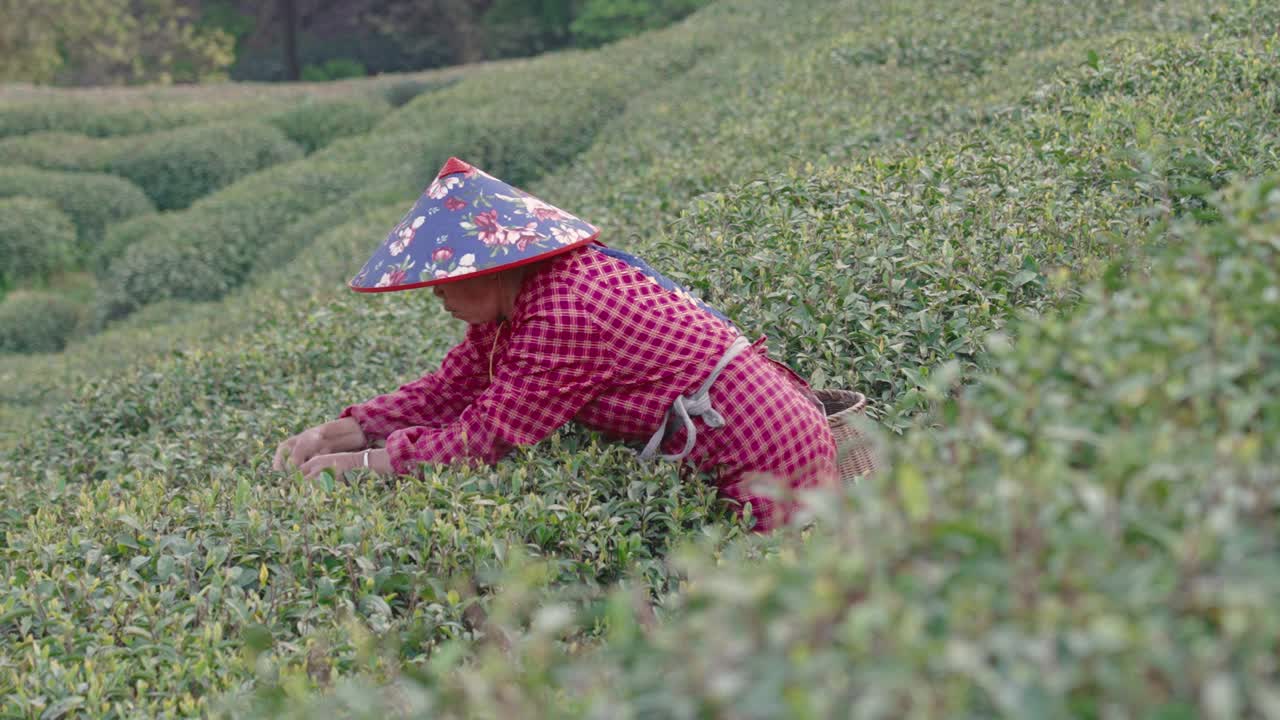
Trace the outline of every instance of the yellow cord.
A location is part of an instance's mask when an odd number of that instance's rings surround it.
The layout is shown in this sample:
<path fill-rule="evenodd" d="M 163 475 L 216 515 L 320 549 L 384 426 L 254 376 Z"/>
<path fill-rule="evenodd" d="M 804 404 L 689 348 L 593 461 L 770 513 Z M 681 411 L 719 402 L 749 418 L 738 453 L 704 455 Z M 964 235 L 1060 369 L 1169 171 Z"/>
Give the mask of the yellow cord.
<path fill-rule="evenodd" d="M 499 325 L 495 332 L 494 340 L 491 349 L 489 360 L 489 375 L 490 385 L 493 381 L 493 367 L 494 357 L 498 340 L 505 323 L 505 318 Z"/>

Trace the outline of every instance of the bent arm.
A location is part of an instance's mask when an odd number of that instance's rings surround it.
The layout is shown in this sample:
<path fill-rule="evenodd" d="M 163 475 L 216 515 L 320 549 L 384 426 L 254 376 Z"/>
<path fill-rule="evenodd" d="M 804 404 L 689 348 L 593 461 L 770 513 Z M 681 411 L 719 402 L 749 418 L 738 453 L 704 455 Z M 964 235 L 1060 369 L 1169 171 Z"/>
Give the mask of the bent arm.
<path fill-rule="evenodd" d="M 357 424 L 369 443 L 384 439 L 400 429 L 417 426 L 442 426 L 454 421 L 489 385 L 487 357 L 496 329 L 493 323 L 469 326 L 463 342 L 451 349 L 442 362 L 440 369 L 401 387 L 395 391 L 346 408 L 339 414 L 339 419 L 349 419 Z"/>
<path fill-rule="evenodd" d="M 350 418 L 342 418 L 317 427 L 322 437 L 326 440 L 326 448 L 333 452 L 353 450 L 367 447 L 369 441 L 356 421 Z"/>
<path fill-rule="evenodd" d="M 473 460 L 494 464 L 517 445 L 533 445 L 569 421 L 608 384 L 614 366 L 605 342 L 587 312 L 576 300 L 535 312 L 523 320 L 509 341 L 493 381 L 450 423 L 442 427 L 409 427 L 390 434 L 386 448 L 391 466 L 399 473 L 413 472 L 421 463 L 450 463 Z"/>

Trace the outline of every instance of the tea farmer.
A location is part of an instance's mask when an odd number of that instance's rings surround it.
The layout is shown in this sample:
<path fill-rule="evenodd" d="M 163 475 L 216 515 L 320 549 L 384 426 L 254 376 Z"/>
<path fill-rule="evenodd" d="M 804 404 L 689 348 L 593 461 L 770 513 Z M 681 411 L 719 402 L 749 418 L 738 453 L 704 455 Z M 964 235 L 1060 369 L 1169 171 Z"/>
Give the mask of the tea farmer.
<path fill-rule="evenodd" d="M 413 474 L 424 464 L 495 463 L 515 447 L 533 445 L 572 420 L 618 440 L 644 442 L 640 457 L 682 461 L 715 479 L 720 496 L 751 506 L 757 530 L 767 531 L 788 519 L 795 505 L 752 492 L 758 477 L 799 489 L 836 482 L 836 448 L 824 413 L 805 382 L 784 365 L 767 357 L 763 337 L 752 345 L 729 320 L 633 256 L 600 244 L 595 227 L 453 157 L 349 285 L 358 292 L 386 292 L 430 287 L 449 313 L 469 324 L 463 341 L 447 353 L 439 369 L 390 393 L 343 409 L 338 419 L 307 430 L 278 445 L 275 467 L 299 466 L 308 478 L 328 469 L 339 472 L 365 467 L 380 473 Z"/>

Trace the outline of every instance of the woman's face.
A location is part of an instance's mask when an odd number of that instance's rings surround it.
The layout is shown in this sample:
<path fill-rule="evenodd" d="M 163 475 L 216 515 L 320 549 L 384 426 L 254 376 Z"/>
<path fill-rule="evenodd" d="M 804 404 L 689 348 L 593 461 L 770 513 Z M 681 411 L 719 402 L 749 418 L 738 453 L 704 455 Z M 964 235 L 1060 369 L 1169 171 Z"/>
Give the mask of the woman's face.
<path fill-rule="evenodd" d="M 442 300 L 446 310 L 456 318 L 471 324 L 480 324 L 496 320 L 502 313 L 501 286 L 498 273 L 479 277 L 455 281 L 432 287 L 433 293 Z"/>

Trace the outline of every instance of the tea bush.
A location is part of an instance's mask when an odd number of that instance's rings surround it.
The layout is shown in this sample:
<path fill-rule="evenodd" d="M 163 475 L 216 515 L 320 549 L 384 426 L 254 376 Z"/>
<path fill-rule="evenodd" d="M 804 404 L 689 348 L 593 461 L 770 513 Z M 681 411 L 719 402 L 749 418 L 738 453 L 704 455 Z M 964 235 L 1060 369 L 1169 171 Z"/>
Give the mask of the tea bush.
<path fill-rule="evenodd" d="M 357 192 L 384 193 L 388 187 L 397 188 L 403 198 L 419 191 L 450 155 L 460 154 L 482 166 L 503 172 L 514 182 L 532 177 L 573 157 L 585 147 L 595 129 L 621 108 L 630 93 L 691 64 L 702 45 L 683 37 L 656 48 L 621 43 L 597 58 L 583 58 L 575 54 L 542 58 L 521 64 L 490 66 L 473 72 L 458 84 L 415 100 L 386 118 L 370 135 L 340 140 L 298 163 L 258 173 L 198 202 L 163 229 L 140 240 L 107 271 L 100 310 L 107 321 L 122 317 L 149 303 L 169 298 L 209 299 L 239 285 L 249 274 L 266 239 L 315 213 L 325 213 L 333 204 Z M 202 267 L 185 280 L 181 262 L 203 254 Z M 195 243 L 218 248 L 217 254 L 176 246 Z M 514 102 L 524 109 L 517 115 L 495 111 Z M 618 62 L 628 66 L 626 74 L 612 70 Z M 596 89 L 592 94 L 581 91 L 588 82 Z M 432 118 L 430 127 L 420 127 L 423 117 Z M 163 277 L 172 282 L 156 283 L 154 277 Z M 186 231 L 199 226 L 198 235 Z"/>
<path fill-rule="evenodd" d="M 68 132 L 40 132 L 27 135 L 15 136 L 0 139 L 0 165 L 22 165 L 45 169 L 73 172 L 102 171 L 108 159 L 118 152 L 115 143 L 105 142 L 98 138 Z"/>
<path fill-rule="evenodd" d="M 48 200 L 19 197 L 0 199 L 0 290 L 23 284 L 40 285 L 52 274 L 73 264 L 76 245 L 76 229 L 71 220 Z"/>
<path fill-rule="evenodd" d="M 97 304 L 102 320 L 113 320 L 126 316 L 146 304 L 170 298 L 207 300 L 220 297 L 247 277 L 259 254 L 278 240 L 294 224 L 306 221 L 311 212 L 323 212 L 361 189 L 353 179 L 336 171 L 341 163 L 318 164 L 307 161 L 271 168 L 206 198 L 181 213 L 168 213 L 107 266 Z M 391 176 L 396 168 L 387 168 L 390 183 L 400 179 Z M 376 165 L 374 157 L 365 161 Z"/>
<path fill-rule="evenodd" d="M 213 103 L 204 108 L 188 107 L 163 101 L 143 103 L 96 103 L 90 98 L 79 99 L 72 97 L 40 97 L 32 100 L 0 104 L 0 137 L 6 138 L 50 131 L 84 135 L 101 138 L 173 129 L 211 119 L 228 119 L 247 111 L 253 105 L 246 103 L 227 104 Z"/>
<path fill-rule="evenodd" d="M 311 217 L 305 218 L 295 225 L 299 228 L 307 227 L 308 223 L 316 223 L 311 225 L 312 229 L 310 231 L 293 233 L 299 240 L 304 241 L 318 233 L 323 231 L 324 226 L 330 223 L 330 218 L 324 218 L 323 222 L 319 222 L 320 218 L 320 213 Z M 911 395 L 907 392 L 892 394 L 898 389 L 903 389 L 906 391 L 915 384 L 914 381 L 907 385 L 909 378 L 904 377 L 897 379 L 887 379 L 882 381 L 891 384 L 896 383 L 894 392 L 886 391 L 887 398 L 895 398 L 905 397 L 909 399 L 908 406 L 914 403 L 913 398 L 918 398 L 918 393 Z M 793 342 L 787 338 L 795 338 L 795 341 L 801 343 L 809 342 L 809 339 L 804 330 L 803 325 L 793 325 L 780 339 L 784 342 Z M 603 196 L 608 197 L 611 192 L 617 187 L 624 183 L 596 183 L 594 192 L 596 196 Z M 768 329 L 768 318 L 758 314 L 751 318 L 751 327 Z M 1009 71 L 1009 77 L 1015 77 L 1019 74 L 1025 72 L 1025 65 L 1017 64 L 1011 64 Z M 1059 54 L 1066 56 L 1072 56 L 1077 59 L 1084 55 L 1079 46 L 1074 49 L 1067 49 Z M 964 336 L 964 341 L 974 345 L 978 342 L 972 338 L 980 338 L 980 328 L 975 328 L 974 331 L 969 333 L 968 336 Z M 1038 291 L 1033 292 L 1034 288 L 1025 288 L 1020 288 L 1028 299 L 1037 299 L 1041 296 Z M 679 257 L 672 254 L 671 259 L 665 265 L 669 268 L 677 268 L 682 263 Z M 644 164 L 632 163 L 626 167 L 634 168 L 638 174 L 639 172 L 641 177 L 645 177 Z M 544 196 L 554 200 L 558 200 L 557 193 L 564 192 L 562 187 L 560 191 L 553 188 L 548 188 L 553 192 L 545 192 Z M 993 323 L 998 327 L 998 323 L 1005 322 L 1001 319 L 1001 315 L 997 314 L 985 321 Z M 654 105 L 647 96 L 640 105 L 647 110 Z M 338 223 L 345 213 L 346 215 L 346 209 L 330 216 Z M 385 229 L 379 225 L 370 225 L 370 233 L 379 233 Z M 883 202 L 888 206 L 892 206 L 895 201 L 892 195 L 887 195 Z M 855 379 L 850 382 L 851 386 L 860 387 L 864 380 L 859 379 Z M 754 200 L 759 201 L 766 206 L 771 202 L 763 197 L 754 197 Z M 656 182 L 655 187 L 663 188 L 663 192 L 666 192 L 667 182 Z M 889 165 L 884 172 L 891 174 L 900 169 Z M 388 192 L 384 202 L 388 202 L 393 201 L 394 192 Z M 790 360 L 795 361 L 794 353 L 789 347 L 786 354 Z M 860 368 L 869 368 L 871 364 L 864 358 L 861 362 Z M 1036 86 L 1036 81 L 1031 77 L 1029 82 L 1025 81 L 1030 88 Z M 808 91 L 813 89 L 800 86 L 799 90 L 808 96 Z M 847 178 L 847 182 L 853 183 L 860 182 L 861 179 Z M 966 140 L 955 140 L 956 145 L 962 145 Z M 825 373 L 829 372 L 829 370 L 824 370 L 822 365 L 818 365 L 818 369 Z M 892 161 L 892 158 L 885 160 L 876 159 L 877 163 L 884 163 L 884 161 Z M 809 363 L 810 360 L 800 357 L 801 363 Z M 823 380 L 817 375 L 812 375 L 819 383 Z M 1051 114 L 1051 116 L 1046 118 L 1046 123 L 1052 122 L 1053 118 Z M 1106 142 L 1115 142 L 1115 138 L 1108 137 Z M 1027 204 L 1028 211 L 1034 207 L 1034 204 Z M 1020 268 L 1017 273 L 1023 273 L 1026 268 Z M 840 38 L 840 42 L 847 42 L 846 38 Z M 594 197 L 589 193 L 581 197 Z M 699 283 L 698 278 L 692 278 L 692 281 Z M 1051 67 L 1060 67 L 1061 61 L 1059 61 L 1059 65 L 1051 65 Z M 941 357 L 945 356 L 945 348 L 943 348 L 943 354 L 937 357 Z M 1088 210 L 1088 206 L 1084 206 L 1081 211 Z M 1007 78 L 1000 78 L 1001 82 L 1005 82 Z M 879 372 L 883 373 L 883 368 L 877 368 Z M 387 187 L 394 188 L 393 184 L 388 184 Z M 1010 198 L 1010 201 L 1016 204 L 1016 200 Z M 276 263 L 271 263 L 270 266 L 276 266 Z M 717 301 L 725 301 L 717 297 Z M 178 227 L 174 232 L 180 232 Z M 1024 274 L 1023 279 L 1029 276 Z M 558 182 L 555 187 L 560 187 Z M 732 135 L 732 131 L 726 131 Z M 613 147 L 612 143 L 607 147 Z M 994 223 L 991 227 L 997 227 Z M 678 269 L 672 271 L 678 273 Z M 888 346 L 892 352 L 892 346 Z M 661 192 L 657 195 L 663 196 Z M 602 151 L 608 148 L 603 147 Z M 1263 159 L 1266 155 L 1261 155 Z M 301 277 L 301 275 L 296 275 L 296 277 Z M 776 332 L 773 337 L 777 337 Z M 848 78 L 839 78 L 843 80 Z M 845 370 L 846 373 L 851 370 Z M 700 82 L 702 78 L 698 78 Z M 665 166 L 662 170 L 666 170 Z M 590 177 L 590 173 L 586 173 Z M 1034 170 L 1034 167 L 1029 168 Z M 1120 243 L 1115 244 L 1120 246 Z"/>
<path fill-rule="evenodd" d="M 1109 258 L 1129 256 L 1151 228 L 1174 214 L 1202 211 L 1202 197 L 1237 174 L 1253 175 L 1280 167 L 1280 147 L 1268 103 L 1250 105 L 1257 92 L 1280 93 L 1275 52 L 1233 40 L 1193 44 L 1180 38 L 1155 41 L 1125 37 L 1102 57 L 1134 77 L 1160 77 L 1123 95 L 1088 93 L 1100 74 L 1091 66 L 1058 75 L 1053 82 L 991 112 L 984 127 L 957 131 L 910 150 L 870 155 L 832 170 L 774 175 L 730 190 L 702 195 L 655 248 L 654 257 L 670 268 L 685 263 L 690 269 L 671 272 L 732 317 L 781 341 L 777 348 L 816 384 L 857 387 L 903 416 L 921 408 L 929 370 L 954 359 L 971 371 L 988 332 L 999 328 L 1020 309 L 1042 310 L 1072 299 L 1072 285 L 1097 273 Z M 1203 119 L 1194 129 L 1157 135 L 1151 127 L 1172 128 L 1189 112 Z M 803 272 L 810 267 L 832 268 L 817 279 Z"/>
<path fill-rule="evenodd" d="M 339 682 L 333 694 L 308 690 L 334 681 L 316 672 L 303 648 L 279 649 L 255 701 L 253 715 L 311 717 L 493 717 L 513 709 L 535 717 L 663 716 L 818 717 L 852 714 L 871 717 L 1263 717 L 1273 709 L 1280 687 L 1273 647 L 1280 623 L 1269 601 L 1279 587 L 1277 447 L 1264 439 L 1280 433 L 1280 245 L 1280 175 L 1230 188 L 1220 208 L 1222 223 L 1178 229 L 1146 273 L 1104 275 L 1083 288 L 1081 303 L 1067 314 L 1018 322 L 1012 341 L 995 344 L 992 371 L 958 392 L 945 377 L 932 384 L 940 426 L 916 429 L 896 446 L 894 471 L 813 506 L 818 524 L 807 534 L 735 541 L 719 552 L 690 547 L 669 562 L 688 582 L 668 599 L 666 621 L 648 626 L 635 617 L 632 592 L 620 588 L 607 603 L 581 611 L 573 593 L 548 603 L 533 572 L 512 573 L 490 629 L 507 642 L 483 644 L 478 661 L 462 664 L 455 655 L 436 656 L 420 669 L 398 670 L 404 660 L 349 633 L 368 676 L 391 679 L 385 690 L 364 681 Z M 604 642 L 583 653 L 567 641 L 605 621 Z"/>
<path fill-rule="evenodd" d="M 274 164 L 291 161 L 303 155 L 299 148 L 273 126 L 249 122 L 206 125 L 140 134 L 126 137 L 97 139 L 59 133 L 37 134 L 0 141 L 0 161 L 9 161 L 52 169 L 105 172 L 125 178 L 139 186 L 161 210 L 177 209 L 240 178 Z"/>
<path fill-rule="evenodd" d="M 663 26 L 680 19 L 708 3 L 708 0 L 663 0 L 647 3 L 630 0 L 587 0 L 573 21 L 570 27 L 576 45 L 580 47 L 595 47 L 646 31 Z"/>
<path fill-rule="evenodd" d="M 23 196 L 45 199 L 56 205 L 77 227 L 77 258 L 85 257 L 100 241 L 108 224 L 154 210 L 152 203 L 137 186 L 121 178 L 99 173 L 76 173 L 48 171 L 18 166 L 0 168 L 0 198 Z"/>
<path fill-rule="evenodd" d="M 429 80 L 425 79 L 410 79 L 398 81 L 387 86 L 384 91 L 384 96 L 393 108 L 399 108 L 424 93 L 441 89 L 457 82 L 460 77 Z"/>
<path fill-rule="evenodd" d="M 649 44 L 622 43 L 597 53 L 564 52 L 471 73 L 457 85 L 417 98 L 390 116 L 377 130 L 382 136 L 428 134 L 432 173 L 451 155 L 462 157 L 480 167 L 497 169 L 506 181 L 519 186 L 561 167 L 589 147 L 596 133 L 608 120 L 622 112 L 632 95 L 684 73 L 701 57 L 727 41 L 725 28 L 709 33 L 678 29 L 656 35 Z"/>
<path fill-rule="evenodd" d="M 159 210 L 179 209 L 239 179 L 271 166 L 290 162 L 302 156 L 302 151 L 279 130 L 269 125 L 250 123 L 236 123 L 185 128 L 142 136 L 121 144 L 121 151 L 107 162 L 105 170 L 130 180 L 147 192 Z"/>
<path fill-rule="evenodd" d="M 81 323 L 83 314 L 80 306 L 56 294 L 38 291 L 14 291 L 5 296 L 0 303 L 0 353 L 50 353 L 60 351 L 77 331 Z"/>
<path fill-rule="evenodd" d="M 307 102 L 268 118 L 269 122 L 280 129 L 291 139 L 309 153 L 327 145 L 336 138 L 363 134 L 372 129 L 391 109 L 391 104 L 379 98 L 370 97 L 356 100 L 331 100 Z"/>
<path fill-rule="evenodd" d="M 126 220 L 114 223 L 109 226 L 102 240 L 94 249 L 89 258 L 88 267 L 99 279 L 104 278 L 112 261 L 124 254 L 126 249 L 147 235 L 167 227 L 172 221 L 168 214 L 160 213 L 147 213 L 134 216 Z"/>
<path fill-rule="evenodd" d="M 211 300 L 220 297 L 230 288 L 227 268 L 249 260 L 231 254 L 233 247 L 216 254 L 198 244 L 170 242 L 168 238 L 152 235 L 128 246 L 121 255 L 112 259 L 102 282 L 125 298 L 117 302 L 109 292 L 101 294 L 97 303 L 100 309 L 99 321 L 111 320 L 122 307 L 132 309 L 137 306 L 126 303 L 137 298 L 158 299 L 172 298 L 191 301 Z M 177 223 L 169 222 L 163 225 L 170 228 Z"/>
<path fill-rule="evenodd" d="M 74 398 L 89 379 L 111 377 L 127 368 L 159 361 L 178 351 L 207 342 L 210 336 L 235 334 L 253 327 L 258 313 L 279 312 L 282 302 L 259 296 L 232 303 L 197 303 L 170 301 L 155 304 L 113 327 L 111 332 L 81 335 L 62 352 L 51 355 L 32 356 L 0 354 L 0 406 L 5 412 L 0 418 L 0 450 L 7 451 L 68 398 Z M 92 304 L 86 308 L 86 329 L 92 329 L 95 318 Z"/>
<path fill-rule="evenodd" d="M 291 168 L 295 171 L 342 151 L 349 156 L 344 166 L 335 160 L 325 166 L 334 177 L 363 167 L 362 162 L 371 162 L 370 180 L 355 193 L 330 203 L 318 212 L 297 215 L 297 220 L 283 227 L 271 227 L 258 235 L 271 237 L 270 244 L 258 250 L 253 273 L 271 289 L 266 294 L 251 292 L 235 299 L 236 315 L 247 314 L 250 305 L 278 308 L 277 295 L 286 292 L 290 298 L 306 298 L 317 291 L 326 295 L 352 272 L 349 268 L 331 267 L 323 278 L 314 277 L 310 268 L 293 273 L 288 266 L 289 259 L 315 238 L 365 212 L 385 212 L 384 220 L 365 226 L 370 237 L 379 238 L 398 213 L 388 208 L 403 203 L 422 189 L 415 178 L 420 169 L 405 162 L 409 145 L 374 143 L 370 139 L 344 140 Z M 216 226 L 254 211 L 267 215 L 271 208 L 262 205 L 310 202 L 309 198 L 296 192 L 267 192 L 279 170 L 269 170 L 260 178 L 251 178 L 205 200 L 183 213 L 171 214 L 159 224 L 173 223 L 156 236 L 175 238 L 174 242 L 183 242 L 184 227 L 200 226 L 204 237 L 222 237 Z M 125 339 L 103 338 L 102 343 L 85 342 L 83 354 L 68 357 L 65 372 L 83 374 L 94 366 L 89 359 L 93 355 L 101 365 L 102 347 L 138 346 L 158 348 L 167 353 L 175 342 L 163 332 L 148 335 L 131 328 Z M 690 28 L 705 38 L 721 34 L 736 41 L 744 35 L 734 28 L 764 27 L 778 23 L 783 11 L 770 5 L 766 14 L 753 5 L 750 13 L 729 13 L 727 17 L 712 17 L 703 25 Z M 202 316 L 197 322 L 232 332 L 255 326 L 254 322 L 226 323 Z M 102 283 L 108 287 L 98 308 L 110 311 L 118 296 L 110 290 L 112 283 Z M 366 151 L 384 148 L 395 161 L 378 164 Z M 64 392 L 39 376 L 28 381 L 43 386 L 51 396 Z M 358 237 L 348 252 L 357 255 L 362 251 Z M 407 142 L 421 142 L 421 135 L 398 138 Z M 180 295 L 171 288 L 157 292 L 171 297 Z M 543 193 L 548 200 L 564 202 L 554 193 Z M 149 279 L 136 272 L 139 284 L 145 287 Z M 621 43 L 616 49 L 633 48 L 630 43 Z M 235 203 L 217 203 L 221 199 L 231 200 L 235 194 Z M 163 268 L 157 268 L 157 275 L 165 275 Z M 366 241 L 363 251 L 375 241 Z M 28 373 L 20 367 L 13 372 Z M 425 171 L 433 174 L 435 166 Z"/>
<path fill-rule="evenodd" d="M 693 196 L 808 162 L 837 165 L 892 146 L 917 147 L 929 138 L 984 122 L 983 113 L 1011 102 L 1057 74 L 1083 64 L 1088 51 L 1105 52 L 1096 40 L 1132 31 L 1134 40 L 1148 35 L 1218 27 L 1202 8 L 1183 3 L 1164 3 L 1158 11 L 1124 3 L 1035 3 L 1022 7 L 995 1 L 975 9 L 962 4 L 865 2 L 788 5 L 771 9 L 714 3 L 688 22 L 728 23 L 750 14 L 771 33 L 742 33 L 734 50 L 708 58 L 688 73 L 653 90 L 603 130 L 585 160 L 536 184 L 532 191 L 553 191 L 587 202 L 575 206 L 582 215 L 622 236 L 650 237 Z M 968 53 L 987 70 L 974 74 L 961 63 L 916 63 L 910 66 L 858 59 L 865 48 L 883 45 L 891 37 L 919 48 L 981 48 Z"/>
<path fill-rule="evenodd" d="M 219 84 L 67 89 L 43 87 L 11 86 L 0 88 L 0 138 L 47 132 L 64 132 L 100 138 L 146 133 L 219 122 L 256 120 L 285 111 L 307 100 L 354 99 L 379 96 L 398 84 L 417 82 L 429 88 L 452 81 L 467 72 L 468 68 L 447 68 L 425 72 L 387 74 L 375 78 L 319 83 L 223 83 Z"/>
<path fill-rule="evenodd" d="M 111 657 L 92 651 L 102 664 L 124 662 L 164 668 L 166 690 L 156 703 L 193 703 L 213 691 L 232 689 L 242 681 L 241 639 L 267 628 L 334 625 L 353 611 L 404 631 L 407 650 L 415 654 L 450 638 L 472 636 L 475 628 L 463 613 L 491 591 L 486 578 L 514 547 L 552 555 L 560 581 L 607 582 L 635 562 L 654 561 L 670 543 L 718 516 L 710 488 L 699 482 L 680 482 L 672 468 L 639 465 L 628 452 L 568 432 L 549 442 L 550 456 L 534 455 L 474 473 L 475 482 L 459 485 L 449 471 L 419 480 L 306 483 L 284 474 L 267 483 L 249 482 L 246 462 L 263 472 L 270 461 L 270 438 L 297 413 L 332 414 L 332 400 L 308 391 L 315 383 L 342 384 L 354 352 L 377 375 L 392 376 L 420 363 L 423 348 L 446 346 L 443 317 L 424 317 L 420 304 L 397 302 L 362 309 L 358 323 L 326 302 L 313 302 L 278 314 L 242 345 L 238 357 L 189 365 L 201 352 L 181 352 L 168 369 L 142 371 L 128 380 L 137 392 L 124 399 L 106 384 L 80 388 L 76 426 L 81 439 L 99 448 L 83 455 L 66 445 L 76 466 L 58 469 L 63 478 L 101 478 L 88 486 L 73 480 L 60 501 L 46 495 L 15 506 L 5 482 L 6 532 L 29 510 L 59 515 L 82 530 L 64 547 L 100 547 L 90 566 L 94 575 L 115 574 L 110 586 L 148 598 L 117 619 L 126 625 L 172 636 L 175 644 L 148 642 L 133 634 Z M 116 622 L 95 610 L 106 597 L 94 589 L 40 616 L 28 614 L 37 596 L 6 597 L 6 617 L 17 637 L 60 638 L 73 642 L 67 663 L 115 633 Z M 4 674 L 5 712 L 23 712 L 64 687 L 56 675 L 26 664 L 15 674 Z M 212 471 L 190 440 L 206 434 L 208 415 L 248 402 L 237 415 L 247 423 L 215 442 L 228 453 L 225 468 Z M 132 697 L 137 674 L 85 698 L 85 708 L 140 707 Z M 64 569 L 6 568 L 15 588 L 39 588 L 47 575 L 65 583 Z M 393 319 L 406 327 L 406 343 L 395 347 L 369 341 L 368 327 Z M 150 511 L 160 497 L 162 504 L 189 503 L 189 514 L 180 519 Z M 4 558 L 26 558 L 27 529 L 7 542 Z M 155 452 L 134 453 L 124 438 L 151 437 Z M 195 664 L 175 660 L 170 649 L 206 658 Z M 171 621 L 154 620 L 155 602 L 164 604 Z M 353 398 L 372 390 L 363 383 L 345 389 Z M 193 623 L 210 629 L 211 636 L 188 632 Z M 292 387 L 273 384 L 282 369 Z M 176 416 L 170 403 L 186 404 L 188 411 Z M 93 515 L 103 521 L 95 528 L 82 522 Z"/>
<path fill-rule="evenodd" d="M 368 257 L 370 243 L 369 227 L 393 227 L 404 214 L 404 200 L 387 198 L 381 206 L 373 202 L 363 207 L 347 206 L 342 213 L 344 220 L 335 226 L 328 222 L 289 262 L 278 266 L 266 263 L 262 271 L 262 282 L 267 283 L 276 282 L 294 284 L 301 278 L 318 289 L 346 283 L 353 274 L 351 268 L 361 266 Z"/>
<path fill-rule="evenodd" d="M 71 394 L 86 377 L 99 377 L 130 366 L 150 355 L 168 356 L 175 348 L 208 342 L 210 337 L 245 332 L 256 326 L 258 314 L 288 311 L 283 298 L 307 299 L 318 293 L 327 295 L 345 283 L 352 271 L 346 266 L 317 267 L 318 254 L 306 249 L 314 243 L 325 247 L 322 237 L 341 237 L 351 244 L 341 250 L 345 258 L 367 253 L 371 237 L 391 226 L 403 211 L 404 198 L 420 190 L 412 178 L 383 173 L 376 181 L 285 227 L 272 231 L 251 271 L 257 287 L 244 288 L 219 304 L 159 301 L 160 310 L 145 309 L 139 318 L 114 319 L 105 333 L 84 339 L 66 352 L 37 365 L 20 358 L 0 358 L 0 404 L 14 404 L 8 425 L 0 424 L 0 447 L 9 428 L 20 427 L 25 412 L 42 415 L 40 408 L 50 408 Z M 113 225 L 89 265 L 101 278 L 110 272 L 109 262 L 122 255 L 125 249 L 150 234 L 182 233 L 185 212 L 141 215 Z M 100 292 L 93 307 L 91 328 L 102 329 L 113 305 L 111 294 Z M 363 237 L 329 232 L 350 224 L 353 217 L 370 217 Z M 293 255 L 306 250 L 308 257 L 298 269 L 291 266 Z M 164 328 L 148 327 L 151 318 L 163 320 Z M 156 293 L 173 295 L 160 288 Z"/>

